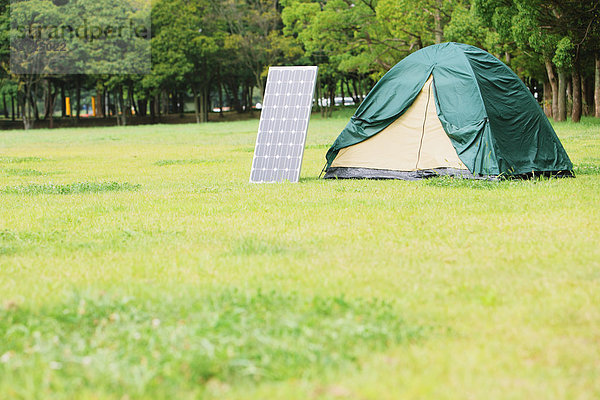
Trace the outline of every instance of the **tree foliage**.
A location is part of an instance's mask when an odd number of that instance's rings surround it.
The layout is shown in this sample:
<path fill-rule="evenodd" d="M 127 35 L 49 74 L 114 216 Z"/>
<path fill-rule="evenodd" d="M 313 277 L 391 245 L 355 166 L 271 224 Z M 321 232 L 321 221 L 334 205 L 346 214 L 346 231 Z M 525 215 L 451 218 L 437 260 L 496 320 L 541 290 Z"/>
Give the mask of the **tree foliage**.
<path fill-rule="evenodd" d="M 50 115 L 55 99 L 64 98 L 66 92 L 95 91 L 99 113 L 115 115 L 121 124 L 133 113 L 139 115 L 184 112 L 183 104 L 191 98 L 198 122 L 206 121 L 211 104 L 228 105 L 239 112 L 251 110 L 254 88 L 262 95 L 269 65 L 316 65 L 320 66 L 318 92 L 332 106 L 336 94 L 349 95 L 358 103 L 372 84 L 405 56 L 426 46 L 448 40 L 467 43 L 485 49 L 504 61 L 536 91 L 543 85 L 552 104 L 548 112 L 560 121 L 566 117 L 567 106 L 571 106 L 573 119 L 577 121 L 586 103 L 594 102 L 589 93 L 600 92 L 599 77 L 591 91 L 590 83 L 600 72 L 600 0 L 195 0 L 157 0 L 151 3 L 135 0 L 71 0 L 59 6 L 47 0 L 14 0 L 12 15 L 8 14 L 8 0 L 0 0 L 0 94 L 19 101 L 18 113 L 25 118 L 32 109 L 35 119 Z M 143 73 L 143 40 L 115 41 L 112 46 L 98 47 L 92 40 L 82 44 L 66 39 L 62 58 L 33 47 L 22 53 L 41 55 L 13 61 L 36 62 L 37 75 L 10 73 L 10 24 L 25 25 L 38 21 L 47 25 L 74 24 L 83 17 L 98 25 L 107 24 L 116 13 L 131 21 L 152 18 L 152 73 Z M 44 98 L 46 112 L 38 113 L 36 102 Z M 70 75 L 87 66 L 95 66 L 96 71 Z M 61 67 L 69 74 L 52 74 Z M 571 99 L 567 103 L 567 85 Z"/>

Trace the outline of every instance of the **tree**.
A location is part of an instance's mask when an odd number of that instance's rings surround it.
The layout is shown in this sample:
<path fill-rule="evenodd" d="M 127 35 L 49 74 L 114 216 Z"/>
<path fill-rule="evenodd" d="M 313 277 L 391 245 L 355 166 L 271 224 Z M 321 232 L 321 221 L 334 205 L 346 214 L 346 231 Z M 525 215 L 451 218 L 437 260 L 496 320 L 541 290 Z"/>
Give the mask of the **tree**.
<path fill-rule="evenodd" d="M 450 21 L 454 9 L 459 6 L 463 6 L 463 2 L 459 0 L 380 0 L 377 6 L 377 12 L 382 22 L 389 30 L 393 37 L 401 40 L 410 46 L 410 49 L 419 49 L 435 43 L 438 44 L 444 42 L 444 28 Z"/>
<path fill-rule="evenodd" d="M 197 122 L 206 122 L 208 118 L 210 89 L 219 67 L 215 60 L 223 41 L 223 34 L 218 29 L 213 12 L 212 4 L 208 1 L 189 2 L 182 0 L 161 0 L 154 6 L 153 17 L 155 32 L 152 42 L 155 57 L 153 82 L 163 87 L 175 87 L 184 92 L 191 90 L 193 96 L 195 113 Z"/>
<path fill-rule="evenodd" d="M 573 94 L 573 106 L 571 118 L 575 122 L 579 122 L 582 114 L 581 78 L 583 55 L 587 47 L 592 43 L 596 44 L 593 33 L 597 31 L 600 20 L 600 0 L 553 0 L 536 4 L 538 7 L 540 26 L 551 33 L 563 36 L 559 44 L 563 53 L 571 55 L 571 67 Z"/>
<path fill-rule="evenodd" d="M 567 71 L 570 70 L 572 78 L 573 96 L 573 103 L 571 119 L 575 122 L 579 122 L 582 112 L 581 79 L 582 65 L 582 56 L 590 43 L 595 43 L 592 39 L 600 21 L 599 19 L 600 1 L 596 0 L 553 0 L 549 1 L 535 0 L 514 0 L 519 11 L 513 21 L 514 31 L 518 31 L 526 20 L 534 34 L 529 36 L 529 44 L 546 56 L 546 64 L 549 56 L 553 50 L 552 62 L 559 69 L 558 96 L 558 120 L 564 120 L 565 109 L 563 89 L 565 85 Z M 552 71 L 550 65 L 546 66 L 551 84 L 553 83 Z M 527 34 L 522 32 L 521 37 Z"/>
<path fill-rule="evenodd" d="M 279 1 L 275 0 L 227 0 L 219 1 L 213 0 L 222 20 L 227 24 L 228 35 L 225 44 L 228 49 L 235 50 L 243 66 L 253 74 L 256 85 L 264 96 L 265 80 L 268 66 L 274 65 L 282 54 L 281 49 L 277 47 L 281 34 L 282 26 Z"/>
<path fill-rule="evenodd" d="M 319 66 L 319 78 L 317 88 L 320 97 L 326 97 L 330 100 L 324 102 L 329 108 L 324 114 L 329 115 L 334 102 L 335 93 L 338 89 L 351 95 L 357 103 L 373 81 L 379 78 L 405 55 L 409 52 L 409 45 L 394 38 L 378 16 L 378 2 L 366 0 L 354 2 L 335 0 L 324 2 L 305 0 L 288 0 L 281 2 L 284 6 L 282 14 L 284 25 L 284 34 L 301 44 L 308 59 Z"/>

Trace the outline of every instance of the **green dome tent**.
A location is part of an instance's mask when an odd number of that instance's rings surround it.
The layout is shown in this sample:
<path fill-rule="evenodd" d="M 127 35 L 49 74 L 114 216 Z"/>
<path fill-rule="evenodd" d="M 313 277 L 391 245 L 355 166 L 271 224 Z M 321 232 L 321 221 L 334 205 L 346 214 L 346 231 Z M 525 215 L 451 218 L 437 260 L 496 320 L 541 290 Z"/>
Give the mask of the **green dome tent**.
<path fill-rule="evenodd" d="M 473 46 L 457 43 L 444 43 L 427 47 L 408 56 L 391 69 L 375 86 L 366 97 L 327 153 L 326 178 L 377 178 L 416 179 L 439 175 L 457 175 L 465 177 L 492 176 L 513 177 L 539 175 L 572 176 L 572 164 L 550 123 L 525 85 L 507 66 L 490 54 Z"/>

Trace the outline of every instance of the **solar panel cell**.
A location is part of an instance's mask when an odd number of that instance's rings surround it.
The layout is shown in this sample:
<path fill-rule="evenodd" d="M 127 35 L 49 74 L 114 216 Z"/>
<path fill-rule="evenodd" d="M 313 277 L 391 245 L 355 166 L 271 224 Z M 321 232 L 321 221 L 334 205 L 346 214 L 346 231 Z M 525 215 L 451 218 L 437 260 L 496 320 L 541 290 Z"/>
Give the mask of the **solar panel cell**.
<path fill-rule="evenodd" d="M 317 67 L 271 67 L 268 75 L 259 127 L 250 177 L 250 182 L 281 182 L 287 180 L 291 182 L 297 182 L 299 177 L 310 113 L 312 107 L 313 95 L 317 73 Z"/>

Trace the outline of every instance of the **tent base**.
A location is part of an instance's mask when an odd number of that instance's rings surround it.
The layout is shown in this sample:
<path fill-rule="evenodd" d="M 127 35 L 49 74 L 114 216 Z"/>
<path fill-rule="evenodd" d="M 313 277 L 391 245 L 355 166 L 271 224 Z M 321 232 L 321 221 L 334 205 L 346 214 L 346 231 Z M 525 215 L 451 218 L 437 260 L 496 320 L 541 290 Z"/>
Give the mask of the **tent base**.
<path fill-rule="evenodd" d="M 498 176 L 498 178 L 503 179 L 525 179 L 548 178 L 575 178 L 575 174 L 571 171 L 567 170 L 561 170 L 559 171 L 534 171 L 524 174 L 514 175 Z"/>
<path fill-rule="evenodd" d="M 443 168 L 429 169 L 410 171 L 403 171 L 382 169 L 378 169 L 351 167 L 331 167 L 327 169 L 323 179 L 393 179 L 414 181 L 417 180 L 441 176 L 450 176 L 469 179 L 477 179 L 468 170 L 452 168 Z"/>
<path fill-rule="evenodd" d="M 324 175 L 324 179 L 392 179 L 413 181 L 444 176 L 467 179 L 490 180 L 515 179 L 528 179 L 544 177 L 549 178 L 557 178 L 574 177 L 573 171 L 542 171 L 510 176 L 505 175 L 501 176 L 484 176 L 474 175 L 468 170 L 452 168 L 442 168 L 408 171 L 404 171 L 351 167 L 329 167 Z"/>

